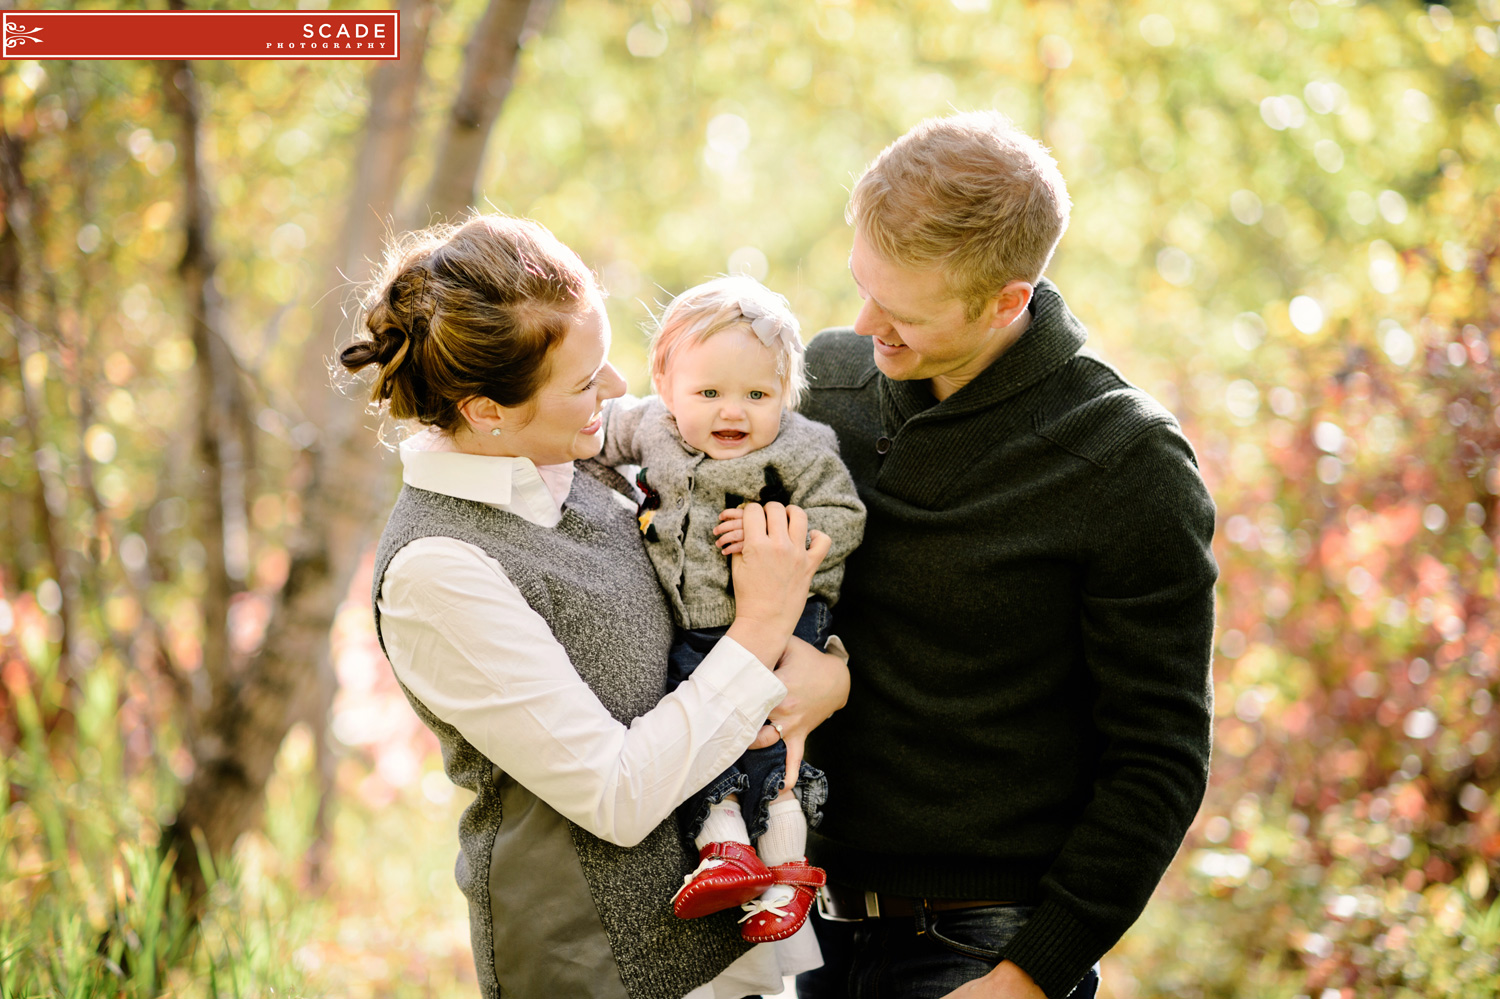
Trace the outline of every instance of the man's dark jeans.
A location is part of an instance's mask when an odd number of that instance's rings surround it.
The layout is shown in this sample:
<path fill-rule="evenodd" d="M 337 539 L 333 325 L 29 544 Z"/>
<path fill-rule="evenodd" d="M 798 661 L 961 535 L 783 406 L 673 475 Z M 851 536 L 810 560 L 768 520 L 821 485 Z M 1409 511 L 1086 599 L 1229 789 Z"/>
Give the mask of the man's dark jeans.
<path fill-rule="evenodd" d="M 811 914 L 824 960 L 823 967 L 797 976 L 797 999 L 872 999 L 895 996 L 904 999 L 940 999 L 965 983 L 983 977 L 999 963 L 998 955 L 1031 916 L 1034 906 L 1004 905 L 934 912 L 925 934 L 917 935 L 915 918 L 893 917 L 844 923 L 821 919 L 816 911 Z M 1100 981 L 1096 965 L 1070 995 L 1070 999 L 1094 999 Z"/>

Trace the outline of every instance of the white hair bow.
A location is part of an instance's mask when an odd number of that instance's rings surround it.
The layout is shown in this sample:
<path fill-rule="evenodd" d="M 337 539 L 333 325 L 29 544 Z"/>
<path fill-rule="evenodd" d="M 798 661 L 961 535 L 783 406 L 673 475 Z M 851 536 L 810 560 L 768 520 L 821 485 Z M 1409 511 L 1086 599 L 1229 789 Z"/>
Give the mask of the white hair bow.
<path fill-rule="evenodd" d="M 738 301 L 740 312 L 748 320 L 755 335 L 769 349 L 775 349 L 777 339 L 784 339 L 795 345 L 794 349 L 800 350 L 802 345 L 799 337 L 782 337 L 786 325 L 782 318 L 757 301 L 747 297 L 741 297 Z"/>

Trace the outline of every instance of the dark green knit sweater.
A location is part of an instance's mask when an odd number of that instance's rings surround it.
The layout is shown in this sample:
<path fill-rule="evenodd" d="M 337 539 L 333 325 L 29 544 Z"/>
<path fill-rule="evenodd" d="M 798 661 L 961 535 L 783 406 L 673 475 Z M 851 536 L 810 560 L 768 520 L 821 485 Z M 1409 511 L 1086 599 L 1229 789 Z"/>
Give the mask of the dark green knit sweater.
<path fill-rule="evenodd" d="M 802 412 L 833 427 L 868 512 L 865 541 L 851 556 L 833 624 L 851 654 L 852 687 L 847 706 L 813 734 L 808 756 L 829 775 L 832 796 L 809 850 L 835 883 L 897 895 L 1030 901 L 1039 907 L 1004 955 L 1028 972 L 1049 996 L 1064 996 L 1137 918 L 1184 836 L 1206 789 L 1211 738 L 1214 508 L 1189 445 L 1171 414 L 1101 361 L 1080 351 L 1087 334 L 1049 281 L 1037 285 L 1028 332 L 975 380 L 939 404 L 925 382 L 893 382 L 877 372 L 869 340 L 846 330 L 824 330 L 808 348 L 813 391 Z"/>

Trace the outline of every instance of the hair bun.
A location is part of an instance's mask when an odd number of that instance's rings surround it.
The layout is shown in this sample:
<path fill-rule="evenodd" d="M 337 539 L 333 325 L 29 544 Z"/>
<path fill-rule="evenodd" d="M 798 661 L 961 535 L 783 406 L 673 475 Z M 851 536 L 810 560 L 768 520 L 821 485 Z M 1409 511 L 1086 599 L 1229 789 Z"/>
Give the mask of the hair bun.
<path fill-rule="evenodd" d="M 379 360 L 378 351 L 375 345 L 375 341 L 367 340 L 352 344 L 342 349 L 339 354 L 339 363 L 349 371 L 358 371 Z"/>
<path fill-rule="evenodd" d="M 537 223 L 495 215 L 475 215 L 459 225 L 443 224 L 397 237 L 387 246 L 385 260 L 364 294 L 356 341 L 341 350 L 338 361 L 346 369 L 374 368 L 369 399 L 396 420 L 413 419 L 453 434 L 468 424 L 459 407 L 465 400 L 479 396 L 513 407 L 531 399 L 547 375 L 546 355 L 568 334 L 573 318 L 591 304 L 592 277 L 577 256 Z"/>
<path fill-rule="evenodd" d="M 413 265 L 399 275 L 392 281 L 386 296 L 391 309 L 410 338 L 417 340 L 424 339 L 430 327 L 433 302 L 428 293 L 429 273 L 423 265 Z"/>
<path fill-rule="evenodd" d="M 357 371 L 370 364 L 377 364 L 388 371 L 400 366 L 410 354 L 412 347 L 424 341 L 430 333 L 433 301 L 428 292 L 428 272 L 422 265 L 407 267 L 391 280 L 384 293 L 373 301 L 364 321 L 371 338 L 348 346 L 340 352 L 339 362 L 350 371 Z"/>

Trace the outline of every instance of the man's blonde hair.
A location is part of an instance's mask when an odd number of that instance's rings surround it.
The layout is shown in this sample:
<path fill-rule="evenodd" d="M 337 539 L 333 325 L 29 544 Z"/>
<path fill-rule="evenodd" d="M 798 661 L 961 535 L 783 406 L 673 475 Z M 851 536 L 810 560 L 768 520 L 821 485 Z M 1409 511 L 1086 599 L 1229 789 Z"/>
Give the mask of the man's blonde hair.
<path fill-rule="evenodd" d="M 654 321 L 647 360 L 654 386 L 663 379 L 673 356 L 684 343 L 699 343 L 727 329 L 742 329 L 757 338 L 774 354 L 787 408 L 795 410 L 808 387 L 799 324 L 786 298 L 746 275 L 721 276 L 689 289 L 677 296 Z"/>
<path fill-rule="evenodd" d="M 1024 133 L 998 110 L 969 112 L 924 120 L 883 150 L 857 181 L 846 209 L 846 218 L 882 258 L 912 269 L 942 269 L 952 292 L 964 302 L 968 320 L 976 318 L 987 300 L 1012 280 L 1034 283 L 1041 277 L 1067 225 L 1071 201 L 1055 160 L 1039 142 Z"/>

